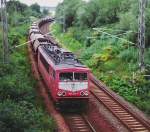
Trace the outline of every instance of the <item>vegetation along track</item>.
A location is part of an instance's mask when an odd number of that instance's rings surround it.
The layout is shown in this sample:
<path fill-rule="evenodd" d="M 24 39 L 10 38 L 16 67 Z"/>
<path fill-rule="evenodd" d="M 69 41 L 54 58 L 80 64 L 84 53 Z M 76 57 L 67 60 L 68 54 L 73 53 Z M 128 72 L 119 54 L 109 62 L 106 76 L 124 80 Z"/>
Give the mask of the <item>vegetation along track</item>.
<path fill-rule="evenodd" d="M 122 123 L 131 131 L 142 132 L 149 132 L 150 130 L 150 122 L 145 120 L 138 115 L 133 112 L 126 106 L 118 100 L 117 100 L 115 96 L 107 90 L 106 86 L 105 86 L 93 76 L 91 76 L 91 82 L 95 84 L 94 85 L 98 86 L 96 87 L 98 88 L 91 89 L 91 94 L 99 101 L 105 105 L 107 109 L 111 111 L 113 115 L 117 117 L 120 121 Z"/>
<path fill-rule="evenodd" d="M 142 118 L 137 114 L 136 114 L 125 105 L 115 98 L 115 97 L 112 93 L 107 90 L 106 86 L 105 86 L 93 76 L 91 76 L 91 82 L 97 87 L 93 89 L 91 89 L 91 93 L 95 98 L 98 102 L 102 103 L 118 120 L 130 131 L 136 131 L 149 132 L 150 128 L 150 123 Z M 75 114 L 77 115 L 71 114 L 62 114 L 63 117 L 70 130 L 71 131 L 75 132 L 80 131 L 90 132 L 95 131 L 93 127 L 90 122 L 86 116 Z M 41 30 L 43 33 L 44 34 L 48 32 L 49 32 L 48 24 L 46 24 L 42 26 Z"/>

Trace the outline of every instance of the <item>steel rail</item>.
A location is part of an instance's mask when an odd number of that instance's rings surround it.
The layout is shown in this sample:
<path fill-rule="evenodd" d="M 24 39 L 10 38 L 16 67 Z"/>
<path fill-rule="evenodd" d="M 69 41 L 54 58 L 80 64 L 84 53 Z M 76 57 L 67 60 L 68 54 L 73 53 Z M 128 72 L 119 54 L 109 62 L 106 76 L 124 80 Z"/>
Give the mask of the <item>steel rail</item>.
<path fill-rule="evenodd" d="M 82 131 L 87 132 L 96 132 L 96 131 L 90 122 L 85 116 L 84 114 L 67 114 L 63 115 L 63 116 L 66 122 L 66 124 L 68 124 L 69 129 L 70 127 L 70 131 L 74 132 L 78 132 Z"/>

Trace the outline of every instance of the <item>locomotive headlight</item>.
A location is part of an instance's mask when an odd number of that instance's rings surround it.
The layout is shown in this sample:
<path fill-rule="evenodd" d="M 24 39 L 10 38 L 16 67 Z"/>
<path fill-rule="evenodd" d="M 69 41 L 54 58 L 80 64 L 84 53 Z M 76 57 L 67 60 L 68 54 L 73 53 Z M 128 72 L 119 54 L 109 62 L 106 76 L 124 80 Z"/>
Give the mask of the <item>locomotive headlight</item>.
<path fill-rule="evenodd" d="M 60 91 L 58 91 L 57 95 L 60 96 L 66 96 L 66 92 Z"/>
<path fill-rule="evenodd" d="M 85 91 L 84 94 L 86 96 L 88 96 L 88 91 Z"/>
<path fill-rule="evenodd" d="M 79 95 L 84 96 L 84 92 L 83 91 L 79 93 L 81 94 Z"/>
<path fill-rule="evenodd" d="M 60 90 L 57 94 L 58 96 L 62 96 L 62 92 Z"/>
<path fill-rule="evenodd" d="M 80 94 L 82 96 L 88 96 L 88 94 L 89 96 L 88 91 L 81 91 Z"/>
<path fill-rule="evenodd" d="M 64 92 L 63 91 L 62 96 L 66 96 L 66 92 Z"/>

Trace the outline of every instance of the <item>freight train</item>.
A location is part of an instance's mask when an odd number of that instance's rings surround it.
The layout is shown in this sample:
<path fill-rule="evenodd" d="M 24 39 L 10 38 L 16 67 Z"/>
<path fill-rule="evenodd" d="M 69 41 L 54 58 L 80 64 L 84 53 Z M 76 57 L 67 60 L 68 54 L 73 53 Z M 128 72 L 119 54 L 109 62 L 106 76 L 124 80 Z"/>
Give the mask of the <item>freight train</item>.
<path fill-rule="evenodd" d="M 36 59 L 37 63 L 38 69 L 49 91 L 54 102 L 59 105 L 62 104 L 72 104 L 81 106 L 82 105 L 87 105 L 89 97 L 89 76 L 90 72 L 89 68 L 88 68 L 79 61 L 73 53 L 60 47 L 58 43 L 54 40 L 52 36 L 47 37 L 41 32 L 40 27 L 47 23 L 51 23 L 55 20 L 51 18 L 44 18 L 46 19 L 41 19 L 41 20 L 32 24 L 29 31 L 29 39 L 31 47 Z"/>

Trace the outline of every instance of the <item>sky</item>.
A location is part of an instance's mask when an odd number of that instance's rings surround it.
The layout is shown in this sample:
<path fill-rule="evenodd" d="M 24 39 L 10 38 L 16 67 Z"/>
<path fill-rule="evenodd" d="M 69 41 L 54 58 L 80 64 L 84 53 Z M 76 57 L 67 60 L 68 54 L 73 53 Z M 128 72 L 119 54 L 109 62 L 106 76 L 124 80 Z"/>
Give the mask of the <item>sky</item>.
<path fill-rule="evenodd" d="M 61 2 L 64 0 L 19 0 L 19 1 L 28 5 L 30 5 L 34 3 L 37 3 L 41 6 L 49 6 L 53 7 L 59 5 L 57 4 Z"/>
<path fill-rule="evenodd" d="M 19 0 L 19 1 L 28 5 L 30 5 L 34 3 L 37 3 L 41 6 L 49 6 L 54 7 L 58 5 L 58 3 L 62 2 L 64 0 Z M 85 0 L 83 1 L 87 1 L 89 0 Z"/>

